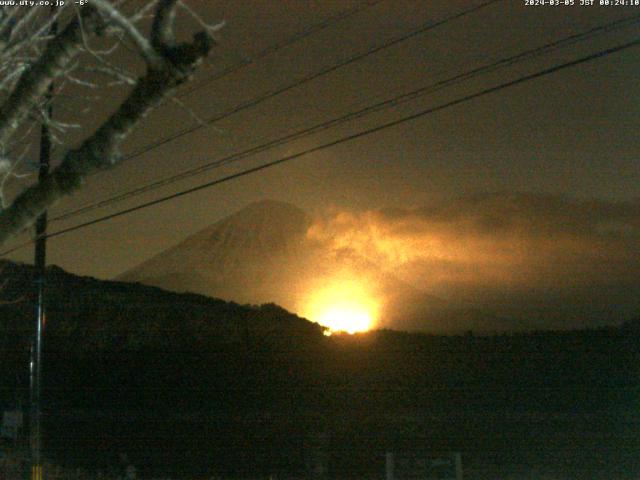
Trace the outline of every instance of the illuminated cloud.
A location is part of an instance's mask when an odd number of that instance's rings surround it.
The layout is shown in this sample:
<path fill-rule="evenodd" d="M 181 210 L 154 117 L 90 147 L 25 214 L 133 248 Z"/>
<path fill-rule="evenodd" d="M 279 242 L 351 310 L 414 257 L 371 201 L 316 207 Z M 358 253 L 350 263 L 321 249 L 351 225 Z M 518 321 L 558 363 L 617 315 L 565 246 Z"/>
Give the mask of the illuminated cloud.
<path fill-rule="evenodd" d="M 419 289 L 453 301 L 488 308 L 502 315 L 526 317 L 543 322 L 547 319 L 556 322 L 568 317 L 575 323 L 597 320 L 604 321 L 606 315 L 628 315 L 638 308 L 640 265 L 638 250 L 640 243 L 640 202 L 578 201 L 562 197 L 517 193 L 501 193 L 465 197 L 451 202 L 422 208 L 367 211 L 358 213 L 345 211 L 334 213 L 314 223 L 306 233 L 310 241 L 323 245 L 336 257 L 362 257 Z"/>
<path fill-rule="evenodd" d="M 363 329 L 346 323 L 369 324 L 379 327 L 438 332 L 457 332 L 469 329 L 489 331 L 519 328 L 568 328 L 601 323 L 619 323 L 640 312 L 640 202 L 578 201 L 562 197 L 516 193 L 502 193 L 463 197 L 436 205 L 417 208 L 359 211 L 334 209 L 314 220 L 292 205 L 276 202 L 262 202 L 251 205 L 201 231 L 123 275 L 122 279 L 138 281 L 175 290 L 192 291 L 244 303 L 256 304 L 273 302 L 316 321 L 327 323 L 339 319 L 345 330 Z"/>

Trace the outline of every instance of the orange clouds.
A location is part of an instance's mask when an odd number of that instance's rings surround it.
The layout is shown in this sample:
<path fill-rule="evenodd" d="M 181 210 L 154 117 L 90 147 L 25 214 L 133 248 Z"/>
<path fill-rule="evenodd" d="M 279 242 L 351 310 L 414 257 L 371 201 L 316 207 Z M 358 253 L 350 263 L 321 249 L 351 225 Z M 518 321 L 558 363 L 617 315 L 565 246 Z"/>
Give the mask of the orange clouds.
<path fill-rule="evenodd" d="M 601 291 L 607 284 L 622 288 L 640 278 L 640 202 L 614 203 L 600 201 L 580 202 L 566 198 L 541 195 L 505 193 L 462 198 L 450 203 L 419 209 L 397 209 L 392 211 L 338 212 L 314 222 L 307 232 L 307 239 L 328 249 L 335 258 L 363 258 L 422 290 L 452 299 L 476 299 L 484 294 L 487 298 L 502 297 L 506 305 L 517 301 L 509 296 L 516 292 L 553 291 L 554 295 L 571 294 L 570 302 L 576 302 L 575 294 L 580 291 L 584 301 L 588 299 L 591 291 Z M 546 299 L 540 298 L 539 303 L 544 304 Z"/>

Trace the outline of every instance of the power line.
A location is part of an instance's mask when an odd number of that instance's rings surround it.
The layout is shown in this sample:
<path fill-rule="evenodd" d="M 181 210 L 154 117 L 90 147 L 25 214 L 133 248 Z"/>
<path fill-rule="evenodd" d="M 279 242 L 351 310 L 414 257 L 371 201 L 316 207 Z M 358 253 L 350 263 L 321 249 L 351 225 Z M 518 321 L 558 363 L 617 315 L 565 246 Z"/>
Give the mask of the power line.
<path fill-rule="evenodd" d="M 384 0 L 370 0 L 362 4 L 341 12 L 307 28 L 295 33 L 291 36 L 281 41 L 271 45 L 259 51 L 251 57 L 245 58 L 236 64 L 216 73 L 211 77 L 204 80 L 199 85 L 194 85 L 189 89 L 178 92 L 177 97 L 184 97 L 211 83 L 235 72 L 269 55 L 308 37 L 317 32 L 327 28 L 332 24 L 346 19 L 359 13 L 383 1 Z M 133 0 L 127 0 L 119 7 L 124 7 Z M 123 43 L 122 46 L 131 52 L 135 52 Z M 125 157 L 125 160 L 137 156 L 135 152 L 131 156 Z"/>
<path fill-rule="evenodd" d="M 353 63 L 412 38 L 425 32 L 446 24 L 457 19 L 464 17 L 503 0 L 489 0 L 476 6 L 434 22 L 428 22 L 410 32 L 394 38 L 380 45 L 372 47 L 363 53 L 357 54 L 329 67 L 314 73 L 292 83 L 266 93 L 207 119 L 201 124 L 179 131 L 174 134 L 144 146 L 125 156 L 121 161 L 126 161 L 146 153 L 202 128 L 206 125 L 210 125 L 237 113 L 257 105 L 269 99 L 277 96 Z M 96 208 L 92 203 L 73 210 L 64 212 L 49 221 L 55 221 L 67 218 L 78 213 Z M 103 201 L 111 201 L 107 199 Z"/>
<path fill-rule="evenodd" d="M 363 53 L 357 54 L 294 82 L 277 88 L 218 114 L 205 120 L 203 124 L 199 124 L 182 130 L 160 140 L 146 145 L 124 157 L 122 161 L 132 159 L 188 134 L 226 118 L 242 111 L 256 106 L 261 103 L 342 68 L 428 31 L 478 11 L 492 4 L 503 0 L 490 0 L 481 4 L 434 22 L 428 22 L 406 34 L 394 38 L 380 45 L 372 47 Z"/>
<path fill-rule="evenodd" d="M 293 44 L 308 37 L 317 32 L 328 28 L 332 24 L 344 20 L 361 12 L 383 1 L 384 0 L 371 0 L 362 4 L 338 13 L 291 36 L 282 41 L 271 45 L 259 51 L 251 57 L 245 58 L 236 64 L 216 73 L 199 84 L 195 85 L 188 89 L 183 90 L 179 95 L 181 97 L 189 95 L 195 91 L 211 83 L 235 72 L 277 51 Z"/>
<path fill-rule="evenodd" d="M 487 73 L 495 71 L 558 49 L 591 38 L 595 35 L 609 32 L 617 28 L 625 27 L 640 20 L 640 15 L 635 15 L 593 28 L 587 31 L 569 36 L 491 63 L 400 95 L 339 117 L 303 129 L 265 143 L 230 155 L 171 176 L 119 194 L 110 198 L 66 212 L 51 219 L 50 221 L 60 221 L 110 205 L 174 183 L 222 166 L 232 163 L 272 148 L 286 144 L 375 112 L 405 103 L 425 95 Z"/>
<path fill-rule="evenodd" d="M 386 49 L 450 22 L 474 13 L 501 0 L 490 0 L 463 11 L 436 21 L 430 21 L 407 33 L 396 37 L 380 45 L 372 47 L 363 53 L 354 55 L 338 63 L 307 76 L 299 80 L 257 97 L 207 119 L 201 124 L 182 130 L 162 139 L 144 146 L 125 156 L 121 161 L 126 161 L 146 153 L 181 137 L 198 130 L 246 109 L 251 108 L 263 102 L 337 70 Z M 57 217 L 51 219 L 51 221 L 59 220 L 63 217 L 67 218 L 80 209 L 64 212 Z M 79 208 L 81 209 L 88 208 L 93 209 L 91 204 Z"/>
<path fill-rule="evenodd" d="M 507 88 L 532 80 L 575 66 L 614 54 L 636 46 L 640 45 L 640 38 L 626 43 L 590 54 L 581 58 L 544 69 L 492 87 L 487 88 L 437 106 L 428 108 L 407 116 L 340 138 L 273 161 L 269 162 L 187 189 L 129 208 L 110 214 L 45 235 L 45 238 L 52 238 L 140 210 L 202 190 L 209 188 L 222 183 L 255 173 L 304 156 L 367 136 L 395 126 L 421 118 L 428 115 Z M 37 238 L 2 252 L 0 256 L 4 256 L 34 242 Z"/>

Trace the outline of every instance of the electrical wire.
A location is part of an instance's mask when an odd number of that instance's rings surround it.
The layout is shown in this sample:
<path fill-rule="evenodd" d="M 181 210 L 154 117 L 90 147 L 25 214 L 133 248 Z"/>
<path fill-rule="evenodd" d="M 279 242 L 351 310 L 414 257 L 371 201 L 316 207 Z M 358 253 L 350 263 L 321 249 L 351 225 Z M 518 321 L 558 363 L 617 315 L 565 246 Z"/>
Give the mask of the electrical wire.
<path fill-rule="evenodd" d="M 359 53 L 330 66 L 306 76 L 301 79 L 270 91 L 207 119 L 202 123 L 182 130 L 162 139 L 144 146 L 125 156 L 120 162 L 132 159 L 188 134 L 192 133 L 206 126 L 217 122 L 237 113 L 256 106 L 270 99 L 292 90 L 302 85 L 317 79 L 393 46 L 450 22 L 471 14 L 502 0 L 489 0 L 481 4 L 439 20 L 428 22 L 410 32 L 394 38 L 379 45 L 370 48 L 363 53 Z"/>
<path fill-rule="evenodd" d="M 39 238 L 52 238 L 115 218 L 122 216 L 202 190 L 285 163 L 298 158 L 373 134 L 404 123 L 412 121 L 443 110 L 499 91 L 529 81 L 549 75 L 562 70 L 602 58 L 640 45 L 640 37 L 638 39 L 584 56 L 578 59 L 556 65 L 495 86 L 489 87 L 437 106 L 428 108 L 386 123 L 295 153 L 209 182 L 165 196 L 79 224 L 38 237 L 13 248 L 0 253 L 0 257 L 4 256 L 34 242 Z"/>
<path fill-rule="evenodd" d="M 462 73 L 449 78 L 408 92 L 344 115 L 286 135 L 268 142 L 227 156 L 199 166 L 116 195 L 112 197 L 72 210 L 63 213 L 50 219 L 50 222 L 62 221 L 97 209 L 102 208 L 197 175 L 213 169 L 221 167 L 275 147 L 281 146 L 364 116 L 373 113 L 405 103 L 420 97 L 484 74 L 489 73 L 550 52 L 574 43 L 592 38 L 596 35 L 610 32 L 615 29 L 628 26 L 640 20 L 640 14 L 629 17 L 602 25 L 581 33 L 571 35 L 546 44 Z"/>
<path fill-rule="evenodd" d="M 394 38 L 380 45 L 372 47 L 363 53 L 352 56 L 340 62 L 297 81 L 269 92 L 207 119 L 201 124 L 182 130 L 160 140 L 146 145 L 125 156 L 120 162 L 126 161 L 153 150 L 172 141 L 239 112 L 257 105 L 269 99 L 293 89 L 299 86 L 328 74 L 346 66 L 426 32 L 460 18 L 467 16 L 502 0 L 490 0 L 465 10 L 436 21 L 430 21 L 409 32 Z M 85 209 L 94 210 L 93 203 L 73 210 L 64 212 L 48 221 L 53 222 L 75 215 L 79 210 L 86 211 Z M 273 52 L 276 46 L 272 46 L 269 53 Z"/>
<path fill-rule="evenodd" d="M 341 12 L 290 36 L 282 41 L 271 45 L 259 51 L 251 57 L 245 58 L 236 64 L 216 73 L 202 82 L 180 92 L 178 96 L 181 97 L 187 96 L 200 89 L 255 62 L 277 51 L 289 46 L 331 26 L 334 23 L 344 20 L 378 4 L 384 0 L 371 0 L 362 4 Z"/>
<path fill-rule="evenodd" d="M 221 71 L 216 73 L 209 78 L 204 80 L 199 84 L 195 85 L 188 89 L 183 89 L 176 94 L 176 98 L 183 98 L 211 83 L 254 63 L 259 60 L 281 49 L 291 45 L 310 36 L 315 33 L 329 27 L 334 23 L 344 20 L 361 12 L 385 0 L 371 0 L 362 4 L 341 12 L 318 23 L 310 26 L 277 43 L 271 45 L 259 51 L 251 57 L 245 58 L 239 62 Z M 135 50 L 128 47 L 123 42 L 122 46 L 130 52 L 135 53 Z M 120 9 L 132 0 L 125 0 L 119 7 Z"/>

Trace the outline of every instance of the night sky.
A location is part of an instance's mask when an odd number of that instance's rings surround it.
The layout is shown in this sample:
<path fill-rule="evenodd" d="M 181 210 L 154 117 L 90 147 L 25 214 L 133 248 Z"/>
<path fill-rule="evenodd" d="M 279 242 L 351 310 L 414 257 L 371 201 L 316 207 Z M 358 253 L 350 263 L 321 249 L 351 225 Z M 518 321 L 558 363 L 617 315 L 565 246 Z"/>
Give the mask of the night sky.
<path fill-rule="evenodd" d="M 457 271 L 481 305 L 513 313 L 532 291 L 547 301 L 556 318 L 586 316 L 595 322 L 618 322 L 638 312 L 640 267 L 637 256 L 640 239 L 639 97 L 636 77 L 640 67 L 639 46 L 502 90 L 230 182 L 50 240 L 47 260 L 75 273 L 110 279 L 252 202 L 270 199 L 296 204 L 318 220 L 312 233 L 326 241 L 363 236 L 369 256 L 407 281 L 445 298 L 452 296 L 446 289 L 460 281 L 446 283 L 444 272 Z M 495 3 L 359 60 L 152 150 L 92 178 L 82 192 L 54 207 L 51 217 L 174 174 L 510 56 L 639 13 L 640 7 L 527 6 L 523 0 L 506 0 Z M 209 22 L 226 21 L 209 64 L 183 89 L 179 99 L 203 120 L 357 55 L 430 22 L 436 22 L 484 2 L 470 1 L 381 1 L 377 2 L 327 1 L 203 1 L 191 3 Z M 319 145 L 637 38 L 637 22 L 458 84 L 106 208 L 50 224 L 53 231 Z M 129 140 L 126 154 L 196 123 L 185 109 L 172 103 L 159 108 Z M 360 6 L 360 10 L 252 63 L 245 61 L 305 29 Z M 86 120 L 88 126 L 106 114 L 114 93 L 107 89 Z M 81 97 L 57 99 L 53 115 L 73 115 Z M 206 79 L 243 61 L 250 64 L 212 82 Z M 403 259 L 389 257 L 376 238 L 390 243 L 392 251 L 404 251 Z M 11 259 L 31 261 L 31 247 L 12 254 Z M 537 310 L 529 305 L 529 319 Z"/>

